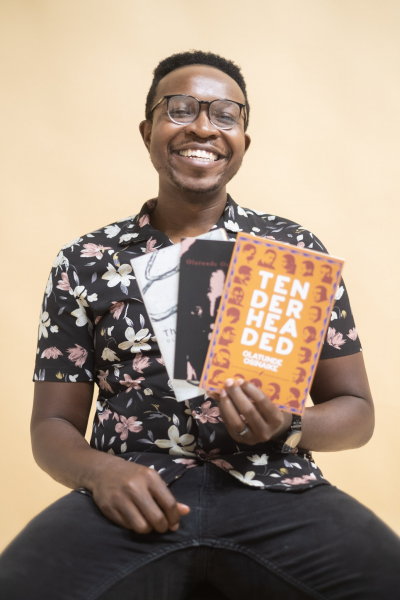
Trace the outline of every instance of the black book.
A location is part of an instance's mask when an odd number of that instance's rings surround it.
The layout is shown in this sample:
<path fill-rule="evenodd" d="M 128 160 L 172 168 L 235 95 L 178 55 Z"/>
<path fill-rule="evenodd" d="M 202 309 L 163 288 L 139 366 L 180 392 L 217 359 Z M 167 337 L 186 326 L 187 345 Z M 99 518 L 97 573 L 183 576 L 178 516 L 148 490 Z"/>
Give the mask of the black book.
<path fill-rule="evenodd" d="M 221 298 L 234 244 L 230 242 L 186 238 L 182 243 L 182 250 L 180 262 L 180 268 L 178 302 L 174 378 L 181 379 L 198 383 L 201 376 L 206 356 Z"/>

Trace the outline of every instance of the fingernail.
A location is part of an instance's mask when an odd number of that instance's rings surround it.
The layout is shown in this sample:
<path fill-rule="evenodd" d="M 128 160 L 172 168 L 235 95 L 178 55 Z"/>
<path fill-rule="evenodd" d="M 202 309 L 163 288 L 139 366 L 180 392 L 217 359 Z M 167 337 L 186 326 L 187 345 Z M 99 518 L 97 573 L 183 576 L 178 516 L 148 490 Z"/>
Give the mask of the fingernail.
<path fill-rule="evenodd" d="M 240 386 L 244 383 L 244 379 L 243 378 L 239 378 L 237 379 L 236 380 L 236 384 Z"/>
<path fill-rule="evenodd" d="M 170 530 L 173 531 L 177 531 L 179 527 L 179 523 L 176 524 L 170 527 Z"/>
<path fill-rule="evenodd" d="M 220 391 L 220 396 L 221 398 L 225 398 L 227 397 L 227 393 L 225 389 L 222 389 L 221 393 Z"/>
<path fill-rule="evenodd" d="M 225 381 L 225 385 L 229 387 L 233 385 L 234 383 L 234 379 L 230 378 Z"/>

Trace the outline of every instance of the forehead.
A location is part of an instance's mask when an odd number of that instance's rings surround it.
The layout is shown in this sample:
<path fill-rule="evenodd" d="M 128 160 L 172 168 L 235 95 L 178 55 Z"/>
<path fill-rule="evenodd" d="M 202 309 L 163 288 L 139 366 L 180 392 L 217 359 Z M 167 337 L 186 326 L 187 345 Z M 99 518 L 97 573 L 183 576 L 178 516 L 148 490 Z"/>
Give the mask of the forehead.
<path fill-rule="evenodd" d="M 237 83 L 228 75 L 216 68 L 203 65 L 190 65 L 175 70 L 168 74 L 159 82 L 156 95 L 157 99 L 165 95 L 174 94 L 186 94 L 194 96 L 201 100 L 212 100 L 220 98 L 226 98 L 245 104 L 245 99 L 243 93 Z"/>

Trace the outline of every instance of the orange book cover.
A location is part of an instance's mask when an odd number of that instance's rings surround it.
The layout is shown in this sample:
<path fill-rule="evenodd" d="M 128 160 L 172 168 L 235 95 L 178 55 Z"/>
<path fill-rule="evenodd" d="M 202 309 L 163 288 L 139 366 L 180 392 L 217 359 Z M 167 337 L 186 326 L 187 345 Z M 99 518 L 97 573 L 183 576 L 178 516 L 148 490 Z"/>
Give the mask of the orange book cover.
<path fill-rule="evenodd" d="M 226 379 L 242 377 L 257 386 L 282 410 L 300 415 L 304 412 L 305 405 L 324 340 L 343 266 L 343 260 L 326 254 L 247 234 L 238 233 L 200 383 L 200 388 L 220 392 Z"/>

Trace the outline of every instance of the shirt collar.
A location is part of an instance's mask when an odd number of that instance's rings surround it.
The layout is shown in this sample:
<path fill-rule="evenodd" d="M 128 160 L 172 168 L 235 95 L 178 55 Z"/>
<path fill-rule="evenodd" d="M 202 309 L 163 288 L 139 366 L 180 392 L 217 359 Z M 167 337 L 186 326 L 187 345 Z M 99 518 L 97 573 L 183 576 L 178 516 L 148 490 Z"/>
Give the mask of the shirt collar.
<path fill-rule="evenodd" d="M 155 208 L 157 203 L 157 199 L 152 199 L 144 203 L 139 214 L 134 219 L 134 226 L 128 235 L 122 237 L 119 242 L 118 246 L 125 246 L 145 241 L 154 240 L 154 246 L 161 244 L 164 245 L 172 244 L 167 236 L 162 232 L 152 227 L 150 223 L 150 215 Z M 227 200 L 226 205 L 222 214 L 212 229 L 219 228 L 224 228 L 231 237 L 236 235 L 239 231 L 250 232 L 250 227 L 248 226 L 247 219 L 244 219 L 245 212 L 227 193 Z"/>

